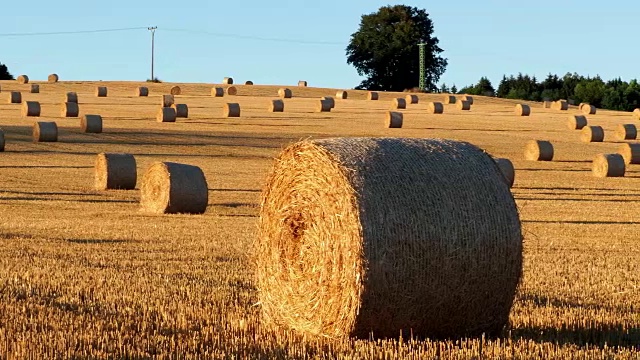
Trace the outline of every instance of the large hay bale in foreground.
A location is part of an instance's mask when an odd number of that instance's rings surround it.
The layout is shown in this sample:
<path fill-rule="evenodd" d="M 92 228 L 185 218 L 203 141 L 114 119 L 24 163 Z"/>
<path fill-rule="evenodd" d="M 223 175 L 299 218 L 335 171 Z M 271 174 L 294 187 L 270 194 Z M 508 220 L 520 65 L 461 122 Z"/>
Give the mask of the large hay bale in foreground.
<path fill-rule="evenodd" d="M 444 110 L 444 107 L 442 103 L 438 102 L 429 102 L 427 105 L 427 112 L 431 114 L 443 114 Z"/>
<path fill-rule="evenodd" d="M 505 158 L 494 158 L 495 163 L 497 164 L 506 183 L 510 188 L 513 187 L 514 182 L 515 178 L 515 169 L 513 163 L 509 159 Z"/>
<path fill-rule="evenodd" d="M 80 126 L 82 131 L 86 133 L 102 133 L 103 127 L 103 123 L 101 115 L 89 114 L 85 114 L 81 119 Z"/>
<path fill-rule="evenodd" d="M 170 107 L 175 103 L 174 96 L 169 94 L 164 94 L 166 95 L 162 95 L 161 106 L 164 107 Z"/>
<path fill-rule="evenodd" d="M 36 122 L 33 124 L 32 135 L 33 142 L 57 142 L 58 138 L 58 128 L 56 122 Z"/>
<path fill-rule="evenodd" d="M 587 115 L 593 114 L 597 114 L 596 113 L 597 110 L 595 106 L 587 104 L 582 104 L 584 105 L 580 108 L 583 113 Z"/>
<path fill-rule="evenodd" d="M 302 81 L 302 80 L 298 82 L 298 86 L 301 87 L 306 87 L 308 86 L 307 81 Z"/>
<path fill-rule="evenodd" d="M 21 115 L 24 117 L 39 117 L 41 112 L 41 107 L 39 102 L 35 101 L 24 101 L 22 104 L 21 111 Z"/>
<path fill-rule="evenodd" d="M 567 101 L 562 100 L 558 100 L 552 104 L 552 109 L 560 111 L 564 111 L 568 110 L 569 106 Z"/>
<path fill-rule="evenodd" d="M 107 190 L 111 189 L 130 190 L 135 189 L 137 178 L 137 168 L 136 161 L 133 155 L 122 153 L 101 153 L 97 155 L 94 170 L 95 182 L 94 182 L 96 190 Z"/>
<path fill-rule="evenodd" d="M 571 130 L 580 130 L 584 128 L 588 124 L 587 119 L 585 116 L 581 115 L 570 115 L 568 119 L 568 128 Z"/>
<path fill-rule="evenodd" d="M 367 97 L 368 100 L 370 100 L 374 101 L 379 99 L 379 92 L 369 91 Z"/>
<path fill-rule="evenodd" d="M 231 87 L 227 87 L 226 91 L 227 95 L 233 96 L 237 95 L 238 91 L 236 87 L 234 86 L 229 86 Z"/>
<path fill-rule="evenodd" d="M 332 109 L 335 108 L 335 99 L 332 97 L 329 96 L 325 96 L 320 99 L 323 100 L 324 100 L 329 102 Z"/>
<path fill-rule="evenodd" d="M 596 177 L 602 178 L 607 177 L 623 177 L 625 173 L 625 161 L 622 155 L 618 154 L 598 154 L 594 159 L 592 165 L 592 174 Z"/>
<path fill-rule="evenodd" d="M 417 104 L 419 103 L 419 99 L 418 95 L 413 94 L 409 94 L 405 96 L 406 100 L 409 104 Z"/>
<path fill-rule="evenodd" d="M 29 79 L 27 75 L 21 75 L 17 77 L 17 82 L 20 84 L 25 84 L 29 83 Z"/>
<path fill-rule="evenodd" d="M 581 136 L 581 140 L 588 143 L 593 142 L 604 142 L 604 129 L 600 126 L 586 126 L 582 129 Z"/>
<path fill-rule="evenodd" d="M 457 101 L 456 105 L 459 110 L 465 111 L 469 111 L 471 108 L 471 104 L 469 101 L 463 100 L 459 100 L 461 101 Z"/>
<path fill-rule="evenodd" d="M 177 117 L 176 109 L 171 107 L 162 107 L 158 110 L 157 114 L 156 119 L 157 122 L 175 122 Z"/>
<path fill-rule="evenodd" d="M 79 107 L 78 103 L 72 102 L 66 102 L 62 104 L 61 105 L 61 117 L 78 117 L 79 115 Z"/>
<path fill-rule="evenodd" d="M 328 100 L 320 99 L 316 104 L 316 112 L 330 112 L 331 110 L 335 105 L 332 101 Z"/>
<path fill-rule="evenodd" d="M 290 89 L 286 88 L 280 88 L 278 91 L 278 96 L 283 99 L 292 98 L 292 92 Z"/>
<path fill-rule="evenodd" d="M 57 83 L 59 80 L 59 76 L 57 74 L 53 73 L 53 74 L 48 75 L 48 79 L 47 79 L 49 83 Z"/>
<path fill-rule="evenodd" d="M 178 118 L 188 118 L 189 114 L 188 104 L 173 104 L 171 107 L 175 110 L 177 119 Z"/>
<path fill-rule="evenodd" d="M 339 99 L 347 99 L 348 97 L 348 92 L 343 90 L 342 91 L 338 91 L 336 94 L 336 98 Z"/>
<path fill-rule="evenodd" d="M 39 84 L 31 84 L 30 89 L 30 93 L 34 93 L 35 94 L 40 93 L 40 89 Z"/>
<path fill-rule="evenodd" d="M 9 94 L 8 99 L 8 103 L 11 104 L 18 104 L 22 103 L 22 99 L 21 92 L 17 91 L 11 91 Z"/>
<path fill-rule="evenodd" d="M 626 140 L 635 140 L 637 137 L 637 129 L 635 125 L 633 124 L 619 124 L 616 130 L 616 134 L 618 139 L 623 141 Z"/>
<path fill-rule="evenodd" d="M 308 334 L 332 337 L 353 336 L 367 339 L 372 332 L 375 337 L 419 336 L 432 338 L 476 336 L 499 333 L 507 323 L 522 270 L 522 233 L 516 205 L 499 169 L 490 156 L 471 144 L 438 139 L 360 138 L 343 138 L 299 142 L 286 148 L 275 162 L 262 194 L 259 233 L 255 251 L 256 285 L 265 322 Z"/>
<path fill-rule="evenodd" d="M 216 97 L 223 97 L 224 95 L 224 88 L 219 87 L 215 87 L 211 89 L 211 96 Z"/>
<path fill-rule="evenodd" d="M 624 159 L 626 164 L 640 164 L 640 143 L 625 143 L 619 148 L 618 153 L 622 155 Z"/>
<path fill-rule="evenodd" d="M 523 104 L 517 104 L 515 108 L 515 112 L 517 116 L 530 116 L 531 110 L 529 105 Z"/>
<path fill-rule="evenodd" d="M 5 139 L 4 132 L 1 128 L 0 131 L 0 152 L 4 152 L 5 150 Z"/>
<path fill-rule="evenodd" d="M 169 213 L 185 213 L 200 214 L 205 212 L 208 202 L 208 185 L 203 172 L 199 167 L 190 165 L 167 162 L 156 162 L 144 174 L 140 185 L 141 197 L 140 203 L 143 210 L 147 212 L 160 214 Z"/>
<path fill-rule="evenodd" d="M 444 104 L 455 104 L 456 102 L 456 96 L 454 95 L 445 95 L 444 98 Z"/>
<path fill-rule="evenodd" d="M 231 85 L 235 82 L 233 82 L 233 78 L 229 77 L 225 77 L 223 80 L 223 84 L 230 85 Z"/>
<path fill-rule="evenodd" d="M 270 103 L 268 110 L 270 112 L 284 112 L 284 105 L 285 107 L 284 101 L 280 99 L 275 99 L 277 100 L 271 100 Z"/>
<path fill-rule="evenodd" d="M 148 87 L 138 87 L 137 89 L 136 87 L 135 95 L 141 97 L 146 97 L 149 95 L 149 91 Z"/>
<path fill-rule="evenodd" d="M 384 123 L 384 127 L 389 128 L 401 128 L 403 124 L 403 114 L 399 112 L 395 112 L 391 111 L 385 114 Z"/>
<path fill-rule="evenodd" d="M 392 101 L 391 105 L 391 109 L 406 109 L 406 100 L 403 98 L 394 98 Z"/>
<path fill-rule="evenodd" d="M 525 159 L 531 161 L 552 161 L 554 156 L 554 149 L 552 143 L 548 141 L 540 140 L 531 140 L 525 145 L 524 156 Z"/>
<path fill-rule="evenodd" d="M 223 109 L 223 117 L 240 117 L 241 112 L 240 105 L 237 103 L 225 103 Z"/>
<path fill-rule="evenodd" d="M 181 88 L 178 86 L 173 86 L 170 90 L 170 94 L 173 95 L 181 95 Z"/>
<path fill-rule="evenodd" d="M 64 102 L 73 103 L 78 103 L 78 96 L 76 92 L 67 92 L 65 96 L 65 98 Z"/>
<path fill-rule="evenodd" d="M 108 88 L 105 86 L 98 86 L 96 89 L 96 97 L 107 97 L 108 93 Z"/>

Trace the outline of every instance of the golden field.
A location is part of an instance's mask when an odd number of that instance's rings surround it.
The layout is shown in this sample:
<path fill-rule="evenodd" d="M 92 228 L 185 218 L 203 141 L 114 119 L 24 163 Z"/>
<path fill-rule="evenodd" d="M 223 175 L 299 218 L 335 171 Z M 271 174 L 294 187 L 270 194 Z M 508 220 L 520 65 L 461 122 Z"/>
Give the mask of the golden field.
<path fill-rule="evenodd" d="M 5 131 L 6 151 L 0 154 L 0 358 L 372 358 L 522 358 L 640 358 L 640 165 L 630 165 L 624 178 L 597 179 L 591 175 L 591 161 L 597 154 L 616 152 L 621 143 L 612 136 L 618 124 L 638 122 L 628 113 L 599 110 L 588 117 L 590 125 L 604 126 L 606 142 L 594 144 L 580 142 L 580 131 L 567 129 L 568 115 L 578 113 L 576 106 L 562 112 L 531 103 L 531 117 L 514 116 L 515 101 L 477 97 L 470 112 L 446 104 L 444 115 L 428 115 L 426 101 L 442 101 L 442 95 L 421 94 L 418 105 L 406 105 L 403 129 L 384 129 L 383 116 L 392 99 L 406 94 L 381 93 L 379 101 L 366 101 L 366 91 L 349 91 L 349 100 L 337 100 L 331 113 L 314 113 L 319 96 L 335 96 L 336 89 L 302 88 L 290 85 L 294 98 L 285 100 L 285 113 L 267 113 L 268 101 L 277 98 L 278 86 L 238 86 L 238 96 L 210 97 L 211 84 L 180 84 L 183 95 L 176 96 L 176 103 L 188 103 L 190 117 L 170 124 L 154 121 L 162 96 L 174 85 L 125 82 L 80 82 L 40 83 L 40 94 L 28 93 L 29 86 L 0 80 L 0 127 Z M 524 231 L 524 273 L 508 327 L 500 338 L 439 341 L 412 340 L 336 340 L 305 338 L 281 329 L 272 329 L 261 323 L 250 252 L 256 236 L 260 192 L 273 159 L 284 146 L 301 139 L 348 136 L 447 138 L 471 142 L 495 156 L 511 158 L 517 171 L 513 192 L 519 208 Z M 201 166 L 209 183 L 209 204 L 205 215 L 149 215 L 139 210 L 139 191 L 94 191 L 93 167 L 97 152 L 124 152 L 134 154 L 138 163 L 138 185 L 145 170 L 155 161 L 170 161 Z M 104 134 L 86 134 L 79 131 L 80 118 L 60 118 L 60 105 L 67 91 L 78 92 L 81 114 L 102 114 Z M 524 144 L 531 139 L 552 140 L 556 154 L 553 162 L 532 162 L 523 160 Z M 32 143 L 31 126 L 35 120 L 57 121 L 60 133 L 58 143 Z M 41 118 L 21 118 L 19 104 L 7 104 L 8 91 L 20 90 L 24 100 L 41 101 Z M 239 102 L 242 110 L 241 118 L 222 118 L 224 102 Z M 136 86 L 149 86 L 149 98 L 133 96 Z M 95 86 L 108 86 L 108 98 L 95 97 Z"/>

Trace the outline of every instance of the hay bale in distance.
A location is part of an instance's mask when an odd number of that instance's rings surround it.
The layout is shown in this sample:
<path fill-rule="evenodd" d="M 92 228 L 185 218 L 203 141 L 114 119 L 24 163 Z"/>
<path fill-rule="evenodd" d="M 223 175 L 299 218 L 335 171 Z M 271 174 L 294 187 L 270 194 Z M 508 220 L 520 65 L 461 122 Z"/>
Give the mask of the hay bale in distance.
<path fill-rule="evenodd" d="M 21 113 L 23 117 L 39 117 L 41 112 L 41 110 L 40 103 L 36 101 L 24 101 L 22 104 Z"/>
<path fill-rule="evenodd" d="M 149 95 L 149 91 L 148 87 L 138 87 L 136 90 L 136 96 L 142 97 L 146 97 Z"/>
<path fill-rule="evenodd" d="M 201 214 L 205 212 L 208 204 L 208 185 L 203 172 L 199 167 L 190 165 L 167 162 L 157 162 L 147 169 L 143 176 L 140 189 L 141 193 L 140 205 L 144 211 L 157 214 L 180 213 Z"/>
<path fill-rule="evenodd" d="M 103 121 L 101 115 L 89 114 L 85 114 L 81 119 L 80 127 L 83 132 L 88 133 L 102 133 L 103 127 Z"/>
<path fill-rule="evenodd" d="M 108 88 L 105 86 L 98 86 L 96 89 L 96 97 L 107 97 L 108 93 Z"/>
<path fill-rule="evenodd" d="M 552 161 L 554 154 L 554 149 L 552 143 L 548 141 L 540 140 L 531 140 L 526 144 L 524 152 L 524 156 L 526 160 L 533 161 Z"/>
<path fill-rule="evenodd" d="M 530 116 L 531 110 L 529 105 L 523 104 L 517 104 L 515 108 L 515 112 L 517 116 Z"/>
<path fill-rule="evenodd" d="M 51 83 L 57 83 L 59 80 L 59 76 L 57 74 L 53 73 L 53 74 L 48 75 L 48 82 Z"/>
<path fill-rule="evenodd" d="M 280 88 L 278 91 L 278 93 L 279 97 L 284 99 L 288 98 L 292 98 L 292 92 L 290 89 L 286 88 Z"/>
<path fill-rule="evenodd" d="M 211 91 L 211 96 L 216 97 L 223 97 L 224 95 L 224 89 L 220 87 L 213 87 Z"/>
<path fill-rule="evenodd" d="M 229 86 L 231 87 L 227 87 L 226 91 L 227 95 L 229 95 L 233 96 L 237 95 L 237 88 L 234 86 Z"/>
<path fill-rule="evenodd" d="M 396 112 L 390 111 L 385 114 L 384 122 L 384 126 L 387 128 L 401 128 L 403 124 L 403 114 L 399 112 Z"/>
<path fill-rule="evenodd" d="M 459 100 L 461 101 L 457 101 L 456 105 L 459 110 L 468 111 L 471 109 L 471 104 L 469 101 L 463 100 Z"/>
<path fill-rule="evenodd" d="M 367 97 L 368 100 L 370 100 L 374 101 L 379 99 L 379 93 L 374 91 L 369 91 Z"/>
<path fill-rule="evenodd" d="M 322 99 L 320 99 L 316 106 L 316 112 L 330 112 L 333 107 L 332 105 L 333 105 L 331 101 Z"/>
<path fill-rule="evenodd" d="M 233 78 L 229 77 L 225 77 L 223 80 L 223 84 L 230 85 L 231 85 L 235 82 L 233 82 Z"/>
<path fill-rule="evenodd" d="M 639 120 L 640 120 L 640 108 L 636 108 L 632 113 L 632 116 Z"/>
<path fill-rule="evenodd" d="M 339 99 L 346 99 L 348 98 L 348 94 L 347 91 L 341 90 L 343 91 L 338 91 L 336 94 L 336 98 Z"/>
<path fill-rule="evenodd" d="M 299 142 L 287 147 L 274 163 L 262 195 L 258 238 L 255 251 L 256 287 L 265 321 L 287 327 L 303 333 L 331 337 L 350 336 L 368 338 L 371 332 L 377 337 L 413 336 L 436 338 L 471 336 L 499 332 L 507 323 L 522 270 L 522 233 L 516 205 L 499 169 L 489 155 L 471 144 L 438 139 L 341 138 Z M 472 234 L 473 241 L 458 234 Z"/>
<path fill-rule="evenodd" d="M 407 95 L 406 96 L 406 101 L 410 104 L 417 104 L 419 103 L 419 99 L 418 95 L 413 94 L 409 94 Z"/>
<path fill-rule="evenodd" d="M 551 101 L 543 101 L 542 106 L 543 104 L 543 108 L 551 108 L 552 106 L 552 105 Z"/>
<path fill-rule="evenodd" d="M 268 110 L 270 112 L 284 112 L 284 105 L 285 107 L 284 101 L 280 99 L 275 99 L 277 100 L 271 100 L 270 103 Z"/>
<path fill-rule="evenodd" d="M 298 82 L 298 86 L 301 87 L 306 87 L 308 86 L 307 81 L 302 81 L 302 80 Z"/>
<path fill-rule="evenodd" d="M 174 104 L 171 106 L 176 112 L 176 117 L 179 118 L 188 118 L 189 113 L 188 106 L 187 104 Z"/>
<path fill-rule="evenodd" d="M 510 188 L 513 187 L 514 182 L 515 178 L 515 169 L 513 163 L 509 159 L 505 158 L 493 158 L 496 164 L 500 170 L 506 183 Z"/>
<path fill-rule="evenodd" d="M 176 109 L 171 107 L 162 107 L 158 110 L 156 118 L 157 122 L 175 122 L 177 117 Z"/>
<path fill-rule="evenodd" d="M 79 107 L 78 103 L 74 102 L 66 102 L 62 104 L 61 105 L 61 117 L 78 117 L 79 115 Z"/>
<path fill-rule="evenodd" d="M 20 84 L 25 84 L 29 83 L 29 79 L 27 75 L 20 75 L 19 77 L 18 75 L 17 82 Z"/>
<path fill-rule="evenodd" d="M 429 102 L 427 105 L 427 110 L 429 114 L 443 114 L 444 110 L 444 107 L 442 103 L 438 102 Z"/>
<path fill-rule="evenodd" d="M 585 104 L 580 108 L 583 113 L 587 115 L 594 114 L 596 114 L 596 110 L 597 110 L 595 106 L 587 104 Z"/>
<path fill-rule="evenodd" d="M 5 139 L 4 132 L 1 128 L 0 131 L 0 152 L 4 152 L 5 150 Z"/>
<path fill-rule="evenodd" d="M 178 86 L 173 86 L 170 90 L 170 94 L 173 95 L 181 95 L 181 88 Z"/>
<path fill-rule="evenodd" d="M 94 170 L 94 185 L 96 190 L 108 190 L 112 189 L 127 190 L 131 190 L 135 189 L 137 178 L 137 165 L 134 155 L 123 153 L 101 153 L 97 155 Z"/>
<path fill-rule="evenodd" d="M 58 138 L 58 130 L 56 122 L 34 122 L 32 134 L 33 142 L 57 142 Z"/>
<path fill-rule="evenodd" d="M 581 103 L 578 105 L 578 109 L 581 111 L 582 111 L 582 107 L 585 105 L 589 105 L 589 103 Z"/>
<path fill-rule="evenodd" d="M 457 99 L 455 95 L 445 95 L 444 98 L 444 104 L 455 104 Z"/>
<path fill-rule="evenodd" d="M 581 115 L 570 115 L 568 119 L 568 128 L 571 130 L 580 130 L 584 128 L 588 124 L 587 119 L 585 116 Z"/>
<path fill-rule="evenodd" d="M 567 101 L 562 100 L 558 100 L 552 104 L 552 108 L 555 110 L 561 111 L 565 111 L 568 110 L 569 106 Z"/>
<path fill-rule="evenodd" d="M 592 165 L 592 174 L 596 177 L 600 178 L 611 177 L 623 177 L 625 173 L 625 160 L 622 155 L 618 154 L 598 154 L 594 159 Z"/>
<path fill-rule="evenodd" d="M 461 100 L 464 101 L 470 102 L 468 103 L 471 105 L 475 104 L 474 103 L 474 100 L 472 96 L 468 95 L 463 95 L 465 96 L 462 96 Z"/>
<path fill-rule="evenodd" d="M 170 107 L 175 103 L 174 96 L 169 94 L 164 94 L 166 95 L 162 95 L 162 99 L 161 106 L 164 107 Z"/>
<path fill-rule="evenodd" d="M 391 109 L 406 109 L 406 100 L 403 98 L 395 98 L 392 100 Z"/>
<path fill-rule="evenodd" d="M 245 81 L 245 85 L 252 86 L 250 85 L 254 85 L 255 84 L 251 81 Z"/>
<path fill-rule="evenodd" d="M 582 130 L 581 136 L 581 140 L 588 143 L 593 142 L 604 142 L 604 129 L 600 126 L 585 126 Z"/>
<path fill-rule="evenodd" d="M 321 100 L 325 100 L 329 102 L 332 109 L 335 108 L 335 100 L 334 98 L 329 96 L 324 96 L 326 97 L 322 97 Z"/>
<path fill-rule="evenodd" d="M 76 92 L 67 92 L 65 96 L 65 102 L 72 103 L 78 103 L 78 96 Z"/>
<path fill-rule="evenodd" d="M 8 99 L 8 103 L 11 104 L 18 104 L 22 103 L 22 99 L 21 92 L 17 91 L 11 91 L 9 94 Z"/>
<path fill-rule="evenodd" d="M 39 84 L 31 84 L 30 89 L 30 93 L 40 93 L 40 89 Z"/>
<path fill-rule="evenodd" d="M 635 140 L 637 137 L 637 129 L 635 125 L 633 124 L 619 124 L 616 130 L 616 134 L 618 139 L 623 141 L 626 140 Z"/>
<path fill-rule="evenodd" d="M 618 153 L 622 155 L 624 159 L 626 164 L 640 164 L 640 143 L 625 143 L 619 148 Z"/>
<path fill-rule="evenodd" d="M 240 117 L 241 112 L 240 105 L 237 103 L 226 103 L 224 104 L 223 113 L 223 117 Z"/>

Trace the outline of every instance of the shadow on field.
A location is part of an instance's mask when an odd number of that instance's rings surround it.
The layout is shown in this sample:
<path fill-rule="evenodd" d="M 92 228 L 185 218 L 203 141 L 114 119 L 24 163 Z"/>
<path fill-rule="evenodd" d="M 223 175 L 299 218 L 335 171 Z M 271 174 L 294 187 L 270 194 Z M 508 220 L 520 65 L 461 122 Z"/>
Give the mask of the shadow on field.
<path fill-rule="evenodd" d="M 527 197 L 517 196 L 513 196 L 517 200 L 543 201 L 564 201 L 587 202 L 603 202 L 608 203 L 612 202 L 621 203 L 640 203 L 640 200 L 620 199 L 587 199 L 565 198 L 553 197 L 543 198 Z"/>
<path fill-rule="evenodd" d="M 9 169 L 26 169 L 30 168 L 39 169 L 66 169 L 64 168 L 72 169 L 76 169 L 93 168 L 93 166 L 64 166 L 42 165 L 22 165 L 12 166 L 4 165 L 0 165 L 0 168 Z"/>
<path fill-rule="evenodd" d="M 417 127 L 413 129 L 424 130 L 433 130 L 456 131 L 470 131 L 493 132 L 539 132 L 539 130 L 521 129 L 494 129 L 462 128 L 450 128 L 428 127 Z"/>
<path fill-rule="evenodd" d="M 238 189 L 220 188 L 210 188 L 207 190 L 211 191 L 230 192 L 261 192 L 261 190 L 257 189 Z"/>
<path fill-rule="evenodd" d="M 558 196 L 562 195 L 569 196 L 583 196 L 606 197 L 618 197 L 637 198 L 640 202 L 640 193 L 628 194 L 596 192 L 579 192 L 557 191 L 546 192 L 534 191 L 528 192 L 520 192 L 515 195 L 530 196 L 534 195 L 547 196 Z M 625 190 L 623 189 L 619 189 L 615 191 Z"/>
<path fill-rule="evenodd" d="M 564 223 L 568 224 L 589 225 L 607 225 L 611 224 L 626 225 L 640 225 L 640 221 L 598 221 L 576 220 L 571 221 L 563 220 L 522 220 L 523 223 Z"/>
<path fill-rule="evenodd" d="M 543 169 L 535 168 L 518 168 L 517 171 L 524 171 L 541 172 L 545 171 L 562 172 L 590 172 L 593 170 L 589 169 L 561 169 L 547 168 Z"/>
<path fill-rule="evenodd" d="M 78 244 L 114 244 L 125 243 L 129 242 L 128 240 L 114 239 L 65 239 L 66 242 Z"/>
<path fill-rule="evenodd" d="M 576 187 L 545 187 L 517 186 L 513 188 L 519 189 L 536 190 L 551 190 L 549 191 L 558 190 L 566 190 L 581 191 L 585 190 L 604 191 L 622 191 L 620 190 L 629 191 L 636 191 L 640 193 L 640 189 L 631 189 L 609 188 L 592 188 L 586 187 L 588 188 Z"/>

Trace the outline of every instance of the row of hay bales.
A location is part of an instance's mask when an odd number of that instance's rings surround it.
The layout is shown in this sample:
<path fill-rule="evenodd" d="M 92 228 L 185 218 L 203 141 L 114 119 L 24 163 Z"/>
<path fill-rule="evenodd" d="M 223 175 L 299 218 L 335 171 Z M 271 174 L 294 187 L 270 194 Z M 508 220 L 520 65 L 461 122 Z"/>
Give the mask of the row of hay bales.
<path fill-rule="evenodd" d="M 223 84 L 227 85 L 231 85 L 234 84 L 234 81 L 232 77 L 224 77 L 222 83 Z M 301 80 L 299 81 L 298 82 L 298 87 L 307 87 L 308 85 L 307 81 Z M 254 85 L 253 81 L 247 80 L 249 81 L 245 81 L 244 85 Z"/>
<path fill-rule="evenodd" d="M 39 101 L 23 101 L 20 92 L 11 92 L 9 96 L 9 103 L 22 103 L 21 114 L 24 117 L 39 117 L 41 113 L 41 107 Z M 64 102 L 61 103 L 61 117 L 79 117 L 80 110 L 79 109 L 77 93 L 73 92 L 68 92 L 65 96 Z"/>
<path fill-rule="evenodd" d="M 58 127 L 56 122 L 46 121 L 35 121 L 32 126 L 32 142 L 58 142 Z M 103 129 L 103 121 L 101 115 L 95 115 L 87 114 L 82 117 L 80 123 L 80 128 L 83 133 L 101 133 Z M 0 151 L 5 151 L 5 140 L 4 131 L 0 129 Z"/>

